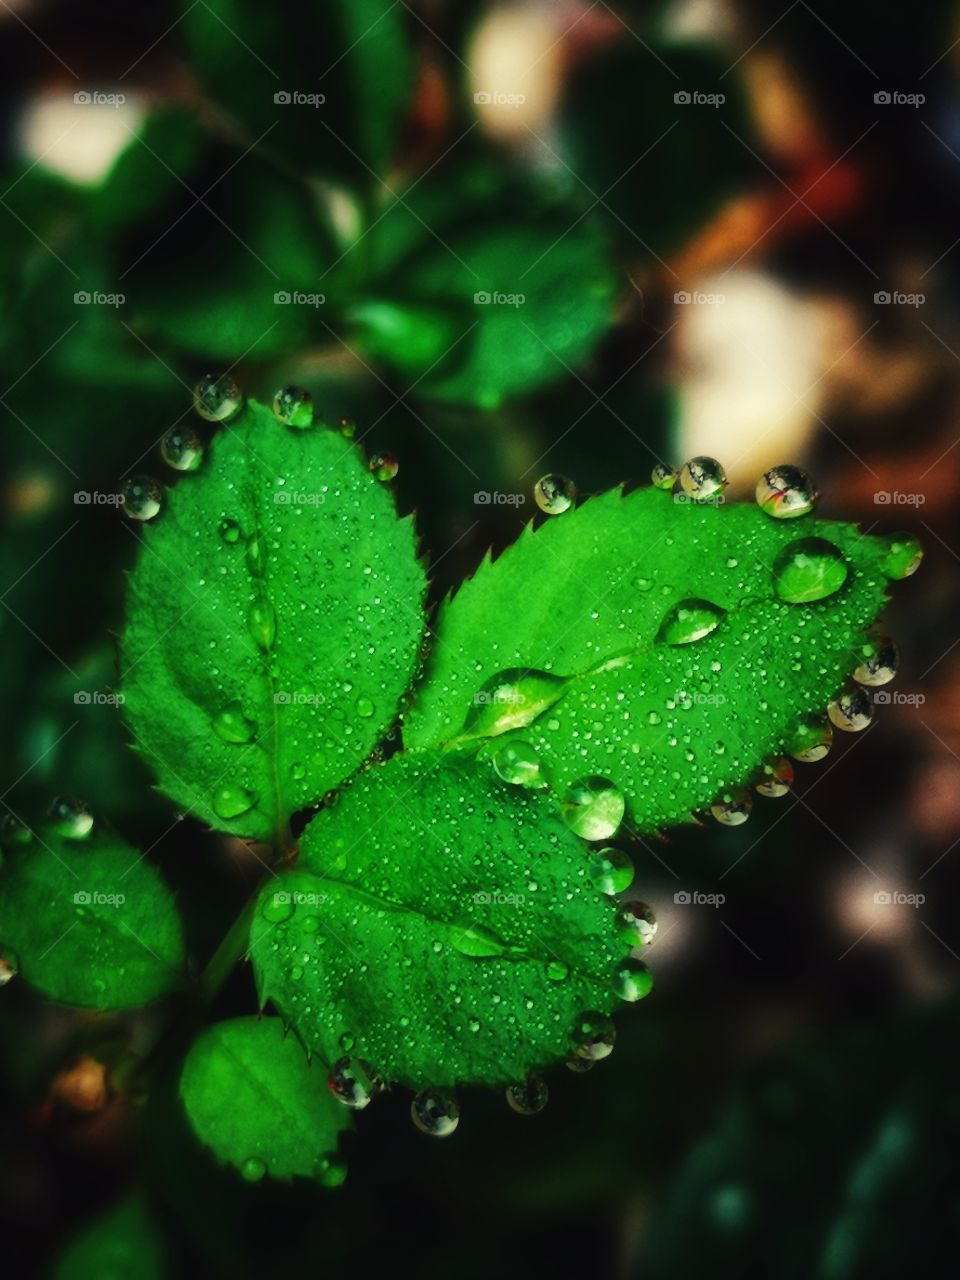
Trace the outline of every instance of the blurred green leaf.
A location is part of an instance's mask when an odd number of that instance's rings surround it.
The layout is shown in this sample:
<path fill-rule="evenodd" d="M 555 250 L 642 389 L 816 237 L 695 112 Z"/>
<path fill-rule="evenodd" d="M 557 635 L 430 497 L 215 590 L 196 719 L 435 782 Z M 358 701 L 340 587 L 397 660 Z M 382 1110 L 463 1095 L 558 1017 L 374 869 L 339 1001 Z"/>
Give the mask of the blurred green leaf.
<path fill-rule="evenodd" d="M 119 155 L 106 179 L 90 193 L 87 225 L 111 233 L 121 226 L 147 214 L 154 216 L 169 204 L 173 195 L 191 183 L 201 150 L 200 129 L 196 115 L 178 107 L 167 107 L 149 114 Z"/>
<path fill-rule="evenodd" d="M 108 1212 L 95 1220 L 66 1248 L 55 1267 L 54 1280 L 164 1280 L 170 1273 L 165 1240 L 142 1197 L 136 1194 L 122 1201 Z"/>

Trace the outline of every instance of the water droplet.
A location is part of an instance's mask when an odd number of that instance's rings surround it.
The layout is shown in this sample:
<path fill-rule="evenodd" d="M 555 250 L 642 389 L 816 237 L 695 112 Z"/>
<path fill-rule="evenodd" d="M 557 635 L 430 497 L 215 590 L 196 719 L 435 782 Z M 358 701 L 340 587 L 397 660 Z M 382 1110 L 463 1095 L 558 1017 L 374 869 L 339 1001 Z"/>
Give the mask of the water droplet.
<path fill-rule="evenodd" d="M 17 958 L 13 952 L 9 951 L 5 951 L 0 957 L 0 987 L 6 986 L 17 974 L 19 970 Z"/>
<path fill-rule="evenodd" d="M 537 753 L 533 747 L 524 741 L 513 739 L 500 746 L 493 758 L 494 769 L 499 777 L 507 783 L 531 788 L 541 788 L 546 785 Z"/>
<path fill-rule="evenodd" d="M 627 1002 L 636 1002 L 645 997 L 651 992 L 653 985 L 653 976 L 646 964 L 642 960 L 632 957 L 627 957 L 617 965 L 614 977 L 614 989 L 619 998 Z"/>
<path fill-rule="evenodd" d="M 49 812 L 53 827 L 57 834 L 69 839 L 84 839 L 89 836 L 94 824 L 94 819 L 84 803 L 74 798 L 59 796 L 52 801 Z"/>
<path fill-rule="evenodd" d="M 849 565 L 840 551 L 833 543 L 818 537 L 809 537 L 792 542 L 782 549 L 776 558 L 773 569 L 773 584 L 777 597 L 789 603 L 811 603 L 831 596 L 843 586 L 849 576 Z"/>
<path fill-rule="evenodd" d="M 266 563 L 266 549 L 262 538 L 254 536 L 247 541 L 245 558 L 248 569 L 253 576 L 258 577 L 263 575 Z"/>
<path fill-rule="evenodd" d="M 375 453 L 370 457 L 368 465 L 370 471 L 377 480 L 384 482 L 392 481 L 398 473 L 399 469 L 398 459 L 391 452 Z"/>
<path fill-rule="evenodd" d="M 504 955 L 510 952 L 510 947 L 490 929 L 483 925 L 471 924 L 451 925 L 451 944 L 460 954 L 473 958 L 487 958 Z"/>
<path fill-rule="evenodd" d="M 194 390 L 194 406 L 198 414 L 207 421 L 216 422 L 227 422 L 236 416 L 243 407 L 243 395 L 234 379 L 228 375 L 219 376 L 208 374 L 199 381 Z"/>
<path fill-rule="evenodd" d="M 651 482 L 655 488 L 671 490 L 676 482 L 676 472 L 662 463 L 657 463 L 654 467 L 651 474 Z"/>
<path fill-rule="evenodd" d="M 221 739 L 227 742 L 239 744 L 246 744 L 253 740 L 256 732 L 256 723 L 245 716 L 239 701 L 233 701 L 225 707 L 213 721 L 214 730 Z"/>
<path fill-rule="evenodd" d="M 882 573 L 891 580 L 901 580 L 911 576 L 917 571 L 923 558 L 924 550 L 918 538 L 906 533 L 895 533 L 884 538 L 885 548 L 881 564 Z"/>
<path fill-rule="evenodd" d="M 279 422 L 300 429 L 312 427 L 314 420 L 314 408 L 311 394 L 305 389 L 295 386 L 288 386 L 277 392 L 272 403 L 273 412 Z"/>
<path fill-rule="evenodd" d="M 651 946 L 658 929 L 658 925 L 655 914 L 649 905 L 638 899 L 622 902 L 622 919 L 627 929 L 627 938 L 633 946 Z"/>
<path fill-rule="evenodd" d="M 343 1056 L 333 1066 L 328 1077 L 328 1085 L 335 1098 L 346 1106 L 356 1110 L 364 1109 L 383 1088 L 383 1082 L 379 1074 L 364 1061 Z"/>
<path fill-rule="evenodd" d="M 350 1032 L 344 1032 L 340 1037 L 339 1044 L 344 1053 L 349 1054 L 354 1047 L 355 1043 L 355 1038 Z"/>
<path fill-rule="evenodd" d="M 710 812 L 717 822 L 725 826 L 740 826 L 749 818 L 752 807 L 752 798 L 746 792 L 727 792 L 717 801 L 710 806 Z"/>
<path fill-rule="evenodd" d="M 238 542 L 241 536 L 241 530 L 239 524 L 235 521 L 226 517 L 219 523 L 218 530 L 220 535 L 224 542 L 230 544 L 234 544 Z"/>
<path fill-rule="evenodd" d="M 302 781 L 306 774 L 305 766 L 300 762 L 293 762 L 290 767 L 290 772 L 291 778 L 295 781 Z"/>
<path fill-rule="evenodd" d="M 703 502 L 709 501 L 721 494 L 727 483 L 727 479 L 723 467 L 717 460 L 707 456 L 697 456 L 685 462 L 678 474 L 675 488 L 692 501 Z"/>
<path fill-rule="evenodd" d="M 471 736 L 496 736 L 509 730 L 524 727 L 559 699 L 568 682 L 560 677 L 544 671 L 524 669 L 509 669 L 498 673 L 485 682 L 475 695 L 464 725 L 465 732 Z"/>
<path fill-rule="evenodd" d="M 272 647 L 276 634 L 276 612 L 270 600 L 265 596 L 260 596 L 251 605 L 248 611 L 247 620 L 250 633 L 257 644 L 262 650 L 267 651 Z"/>
<path fill-rule="evenodd" d="M 519 1115 L 530 1116 L 539 1113 L 546 1107 L 549 1095 L 546 1083 L 539 1075 L 530 1075 L 524 1082 L 508 1086 L 505 1091 L 506 1100 L 511 1109 Z"/>
<path fill-rule="evenodd" d="M 807 514 L 813 509 L 818 496 L 814 485 L 809 476 L 799 468 L 791 465 L 781 465 L 766 471 L 756 484 L 756 501 L 765 513 L 777 519 L 786 519 L 800 517 Z"/>
<path fill-rule="evenodd" d="M 589 865 L 589 873 L 594 886 L 603 894 L 613 896 L 628 889 L 634 878 L 635 871 L 632 861 L 626 853 L 614 847 L 604 847 L 592 854 Z"/>
<path fill-rule="evenodd" d="M 695 642 L 705 637 L 715 630 L 726 615 L 726 611 L 706 600 L 691 598 L 675 604 L 665 615 L 657 635 L 657 641 L 670 645 L 682 645 Z"/>
<path fill-rule="evenodd" d="M 603 1059 L 612 1053 L 616 1038 L 616 1030 L 612 1020 L 605 1014 L 594 1012 L 587 1012 L 579 1018 L 573 1033 L 576 1057 L 594 1062 Z"/>
<path fill-rule="evenodd" d="M 794 780 L 794 770 L 789 760 L 781 756 L 763 764 L 763 777 L 755 785 L 755 790 L 761 795 L 771 798 L 779 798 L 788 794 L 790 787 Z"/>
<path fill-rule="evenodd" d="M 567 1069 L 576 1074 L 583 1074 L 593 1069 L 595 1065 L 594 1060 L 587 1058 L 581 1058 L 574 1054 L 564 1061 Z"/>
<path fill-rule="evenodd" d="M 554 982 L 563 982 L 569 977 L 569 967 L 562 962 L 557 960 L 551 960 L 546 967 L 546 975 L 549 981 Z"/>
<path fill-rule="evenodd" d="M 885 638 L 863 645 L 861 649 L 863 660 L 853 673 L 853 679 L 860 684 L 870 687 L 878 687 L 889 683 L 895 676 L 899 663 L 899 653 L 897 647 L 891 640 Z"/>
<path fill-rule="evenodd" d="M 564 799 L 562 808 L 564 820 L 571 831 L 585 840 L 592 841 L 608 839 L 614 835 L 622 822 L 625 811 L 625 800 L 622 791 L 610 780 L 595 774 L 580 779 L 571 786 Z"/>
<path fill-rule="evenodd" d="M 343 1185 L 346 1180 L 348 1172 L 348 1167 L 345 1161 L 334 1155 L 320 1157 L 317 1163 L 316 1172 L 316 1178 L 320 1185 L 327 1189 L 335 1189 Z"/>
<path fill-rule="evenodd" d="M 375 711 L 375 705 L 370 699 L 363 697 L 359 697 L 356 702 L 356 712 L 359 717 L 364 718 L 369 718 L 373 716 Z"/>
<path fill-rule="evenodd" d="M 417 1094 L 411 1104 L 411 1116 L 414 1123 L 421 1132 L 436 1137 L 446 1137 L 453 1133 L 459 1124 L 460 1112 L 458 1103 L 454 1097 L 435 1089 L 427 1089 Z"/>
<path fill-rule="evenodd" d="M 185 472 L 196 471 L 203 461 L 204 447 L 199 434 L 190 427 L 184 426 L 174 426 L 161 439 L 160 450 L 163 460 L 174 469 Z"/>
<path fill-rule="evenodd" d="M 558 473 L 543 475 L 536 483 L 534 490 L 535 501 L 540 510 L 549 515 L 559 515 L 569 510 L 573 505 L 576 495 L 576 488 L 572 480 Z"/>
<path fill-rule="evenodd" d="M 217 816 L 225 820 L 229 820 L 239 816 L 253 807 L 256 797 L 250 792 L 242 787 L 228 784 L 219 788 L 214 794 L 212 806 Z"/>
<path fill-rule="evenodd" d="M 243 1161 L 241 1168 L 241 1173 L 244 1180 L 248 1182 L 257 1182 L 263 1179 L 267 1171 L 267 1167 L 263 1160 L 255 1157 L 251 1157 Z"/>
<path fill-rule="evenodd" d="M 871 695 L 867 689 L 858 686 L 843 693 L 828 704 L 828 717 L 836 728 L 846 732 L 860 732 L 867 728 L 873 718 L 873 703 Z"/>
<path fill-rule="evenodd" d="M 289 891 L 275 890 L 263 896 L 260 907 L 260 914 L 267 921 L 274 924 L 280 923 L 291 918 L 296 910 L 293 896 Z"/>
<path fill-rule="evenodd" d="M 33 834 L 30 828 L 19 818 L 14 813 L 8 812 L 0 816 L 0 845 L 24 845 L 31 842 Z"/>
<path fill-rule="evenodd" d="M 787 748 L 788 754 L 798 761 L 807 763 L 821 760 L 828 754 L 833 740 L 833 731 L 828 721 L 819 717 L 812 717 L 802 722 L 797 728 Z"/>
<path fill-rule="evenodd" d="M 147 475 L 135 475 L 126 481 L 122 488 L 120 496 L 123 513 L 129 518 L 140 521 L 149 521 L 159 513 L 163 500 L 163 493 L 159 484 Z"/>

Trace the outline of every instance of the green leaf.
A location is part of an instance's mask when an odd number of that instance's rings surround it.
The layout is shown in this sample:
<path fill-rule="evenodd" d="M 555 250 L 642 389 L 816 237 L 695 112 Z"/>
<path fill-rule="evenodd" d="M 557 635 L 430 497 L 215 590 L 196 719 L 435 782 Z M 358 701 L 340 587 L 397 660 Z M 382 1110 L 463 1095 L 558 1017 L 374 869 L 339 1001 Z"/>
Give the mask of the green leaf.
<path fill-rule="evenodd" d="M 844 679 L 862 660 L 858 647 L 885 600 L 884 539 L 866 537 L 852 526 L 813 518 L 773 520 L 752 504 L 722 505 L 674 502 L 670 493 L 651 487 L 630 492 L 613 490 L 535 528 L 532 524 L 496 562 L 487 561 L 439 612 L 437 643 L 406 720 L 405 741 L 411 747 L 478 746 L 505 732 L 531 746 L 561 800 L 575 781 L 592 775 L 609 778 L 626 794 L 631 824 L 645 832 L 682 821 L 749 776 L 765 758 L 787 748 L 802 716 L 823 710 Z M 849 573 L 844 587 L 816 604 L 788 604 L 775 593 L 773 565 L 783 548 L 813 534 L 832 542 L 844 555 Z M 678 643 L 701 608 L 709 633 L 690 643 Z M 692 606 L 692 610 L 661 634 L 675 608 Z"/>
<path fill-rule="evenodd" d="M 412 520 L 397 518 L 391 493 L 370 475 L 356 446 L 320 425 L 304 431 L 284 426 L 261 404 L 249 402 L 240 417 L 216 433 L 202 468 L 169 490 L 165 510 L 142 530 L 143 547 L 129 584 L 127 622 L 119 645 L 125 716 L 162 789 L 179 805 L 215 827 L 243 836 L 282 842 L 288 817 L 341 782 L 364 760 L 394 720 L 400 699 L 411 680 L 423 626 L 424 575 L 416 557 Z"/>
<path fill-rule="evenodd" d="M 44 828 L 25 846 L 8 851 L 0 879 L 0 950 L 17 965 L 22 979 L 58 1002 L 102 1010 L 119 1010 L 139 1007 L 166 993 L 182 980 L 185 956 L 181 923 L 173 897 L 155 868 L 142 855 L 113 832 L 97 829 L 85 839 L 70 839 Z"/>
<path fill-rule="evenodd" d="M 222 1162 L 236 1167 L 247 1180 L 256 1181 L 266 1174 L 284 1181 L 300 1175 L 330 1184 L 341 1166 L 335 1160 L 340 1132 L 350 1126 L 350 1112 L 330 1094 L 322 1065 L 309 1063 L 301 1045 L 292 1037 L 285 1037 L 280 1019 L 247 1017 L 219 1023 L 207 1029 L 193 1044 L 184 1063 L 179 1092 L 196 1135 Z"/>
<path fill-rule="evenodd" d="M 95 1221 L 68 1246 L 58 1261 L 54 1272 L 55 1280 L 164 1280 L 170 1273 L 165 1240 L 142 1197 L 135 1195 L 123 1200 Z"/>
<path fill-rule="evenodd" d="M 266 6 L 254 0 L 212 0 L 198 5 L 184 0 L 183 26 L 194 65 L 212 92 L 250 132 L 301 170 L 349 178 L 368 187 L 372 174 L 386 173 L 399 138 L 412 82 L 412 64 L 404 5 L 388 0 L 293 0 L 282 8 Z M 297 95 L 323 95 L 324 101 L 312 105 Z"/>
<path fill-rule="evenodd" d="M 167 205 L 172 193 L 182 192 L 193 182 L 192 173 L 200 153 L 200 133 L 196 115 L 179 108 L 167 108 L 150 114 L 131 138 L 129 144 L 119 155 L 103 183 L 90 194 L 90 218 L 94 225 L 112 230 L 148 212 L 156 213 Z"/>
<path fill-rule="evenodd" d="M 262 1002 L 271 1000 L 309 1048 L 328 1064 L 351 1053 L 389 1079 L 416 1087 L 461 1083 L 508 1084 L 571 1053 L 575 1026 L 583 1012 L 608 1013 L 617 1003 L 613 971 L 629 945 L 614 932 L 615 903 L 597 891 L 588 875 L 591 856 L 539 796 L 498 785 L 485 768 L 444 764 L 439 758 L 399 756 L 360 775 L 332 809 L 321 812 L 304 832 L 297 868 L 264 888 L 251 931 L 251 952 Z"/>

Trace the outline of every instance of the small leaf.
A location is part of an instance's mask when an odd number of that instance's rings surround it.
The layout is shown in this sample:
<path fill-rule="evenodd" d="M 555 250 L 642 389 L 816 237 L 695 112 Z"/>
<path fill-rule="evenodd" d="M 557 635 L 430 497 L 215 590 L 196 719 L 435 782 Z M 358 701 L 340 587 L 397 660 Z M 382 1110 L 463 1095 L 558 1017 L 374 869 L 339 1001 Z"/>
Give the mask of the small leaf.
<path fill-rule="evenodd" d="M 884 603 L 883 539 L 866 537 L 852 526 L 814 519 L 775 521 L 751 504 L 722 506 L 673 501 L 670 493 L 651 488 L 630 492 L 612 491 L 523 534 L 495 563 L 488 560 L 440 611 L 435 649 L 406 722 L 405 737 L 408 747 L 473 746 L 511 731 L 535 751 L 560 800 L 580 777 L 609 777 L 627 796 L 630 821 L 645 832 L 687 819 L 729 787 L 744 782 L 766 757 L 785 750 L 802 715 L 820 712 L 858 662 L 858 643 Z M 774 587 L 797 594 L 781 559 L 794 545 L 815 543 L 812 534 L 830 542 L 848 570 L 845 583 L 818 578 L 818 590 L 836 589 L 817 603 L 786 603 Z"/>
<path fill-rule="evenodd" d="M 0 878 L 0 952 L 13 957 L 21 978 L 56 1001 L 87 1008 L 117 1010 L 140 1007 L 166 993 L 182 980 L 185 956 L 181 923 L 172 895 L 155 868 L 140 853 L 111 831 L 96 830 L 85 839 L 73 840 L 43 829 L 26 845 L 8 853 Z"/>
<path fill-rule="evenodd" d="M 422 629 L 423 572 L 416 559 L 412 521 L 397 519 L 392 497 L 369 473 L 355 446 L 320 426 L 303 431 L 281 425 L 270 411 L 251 401 L 241 417 L 216 433 L 203 467 L 170 490 L 165 510 L 143 530 L 143 549 L 130 581 L 127 620 L 120 647 L 126 718 L 162 788 L 175 802 L 215 827 L 253 838 L 280 840 L 287 817 L 348 777 L 367 756 L 397 714 L 398 701 L 411 679 Z"/>
<path fill-rule="evenodd" d="M 166 1242 L 142 1196 L 134 1195 L 122 1201 L 96 1220 L 69 1244 L 57 1263 L 53 1280 L 164 1280 L 170 1273 Z"/>
<path fill-rule="evenodd" d="M 335 1166 L 339 1133 L 350 1125 L 350 1111 L 332 1097 L 326 1082 L 326 1072 L 321 1064 L 310 1065 L 302 1047 L 294 1037 L 285 1037 L 280 1019 L 247 1017 L 219 1023 L 207 1029 L 193 1044 L 184 1063 L 179 1091 L 194 1130 L 221 1162 L 232 1165 L 250 1182 L 267 1175 L 285 1181 L 299 1175 L 327 1183 Z"/>
<path fill-rule="evenodd" d="M 360 775 L 332 809 L 319 813 L 303 835 L 297 869 L 265 886 L 251 931 L 251 952 L 262 1002 L 270 999 L 308 1047 L 328 1063 L 353 1054 L 386 1078 L 417 1087 L 462 1083 L 507 1084 L 522 1081 L 529 1072 L 569 1055 L 575 1048 L 574 1028 L 583 1012 L 607 1013 L 619 1003 L 614 993 L 614 968 L 628 946 L 615 935 L 613 902 L 596 891 L 588 874 L 591 856 L 541 798 L 497 783 L 486 767 L 445 765 L 440 758 L 399 756 Z"/>

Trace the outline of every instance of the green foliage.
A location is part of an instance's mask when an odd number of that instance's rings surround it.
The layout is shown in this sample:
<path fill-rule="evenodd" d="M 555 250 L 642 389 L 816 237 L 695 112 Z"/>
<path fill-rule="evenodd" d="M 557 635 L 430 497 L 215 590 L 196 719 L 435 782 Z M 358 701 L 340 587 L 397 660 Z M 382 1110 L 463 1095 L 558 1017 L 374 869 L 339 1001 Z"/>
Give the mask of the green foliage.
<path fill-rule="evenodd" d="M 509 1084 L 573 1051 L 576 1018 L 585 1011 L 609 1012 L 615 1005 L 614 968 L 629 946 L 614 934 L 614 903 L 596 890 L 589 877 L 589 854 L 540 797 L 498 783 L 474 766 L 447 766 L 439 757 L 407 755 L 362 773 L 331 809 L 315 817 L 303 836 L 297 868 L 265 886 L 251 934 L 251 951 L 262 1001 L 271 1000 L 308 1047 L 329 1063 L 349 1051 L 387 1077 L 410 1085 Z"/>
<path fill-rule="evenodd" d="M 195 1133 L 222 1162 L 234 1166 L 246 1180 L 255 1181 L 266 1175 L 285 1181 L 299 1175 L 329 1184 L 340 1166 L 336 1158 L 339 1133 L 349 1126 L 349 1110 L 330 1095 L 322 1065 L 309 1064 L 300 1045 L 291 1037 L 286 1037 L 279 1019 L 246 1017 L 214 1024 L 193 1043 L 183 1067 L 179 1090 Z"/>
<path fill-rule="evenodd" d="M 165 1239 L 142 1197 L 136 1194 L 122 1201 L 98 1219 L 67 1247 L 56 1266 L 53 1280 L 162 1280 L 170 1274 L 166 1253 Z"/>
<path fill-rule="evenodd" d="M 19 968 L 21 978 L 57 1002 L 102 1010 L 119 1010 L 140 1007 L 177 987 L 184 976 L 184 939 L 174 899 L 155 868 L 143 856 L 115 834 L 99 829 L 84 839 L 71 839 L 45 828 L 26 845 L 8 849 L 0 876 L 0 953 Z"/>
<path fill-rule="evenodd" d="M 885 600 L 885 581 L 880 566 L 885 544 L 846 525 L 809 518 L 802 521 L 802 536 L 819 535 L 843 551 L 849 571 L 844 587 L 816 604 L 786 604 L 774 590 L 774 565 L 779 553 L 800 538 L 797 521 L 772 520 L 751 503 L 726 506 L 673 501 L 671 493 L 648 487 L 626 494 L 614 490 L 539 528 L 532 525 L 495 563 L 488 560 L 440 611 L 431 661 L 406 720 L 404 735 L 408 747 L 476 747 L 489 739 L 522 741 L 532 746 L 559 797 L 581 776 L 609 777 L 626 793 L 631 824 L 645 832 L 685 820 L 728 788 L 746 781 L 767 756 L 783 750 L 794 737 L 799 716 L 821 710 L 859 660 L 857 643 Z M 706 607 L 705 635 L 682 625 L 666 636 L 661 630 L 677 607 Z"/>
<path fill-rule="evenodd" d="M 412 522 L 397 519 L 390 493 L 370 475 L 353 443 L 319 427 L 304 431 L 281 425 L 269 410 L 251 401 L 240 418 L 215 436 L 201 476 L 187 476 L 170 492 L 163 517 L 143 530 L 143 549 L 130 582 L 127 621 L 119 649 L 128 723 L 168 796 L 210 825 L 249 837 L 273 841 L 291 814 L 348 777 L 386 733 L 412 675 L 422 629 L 423 573 L 416 559 Z"/>

